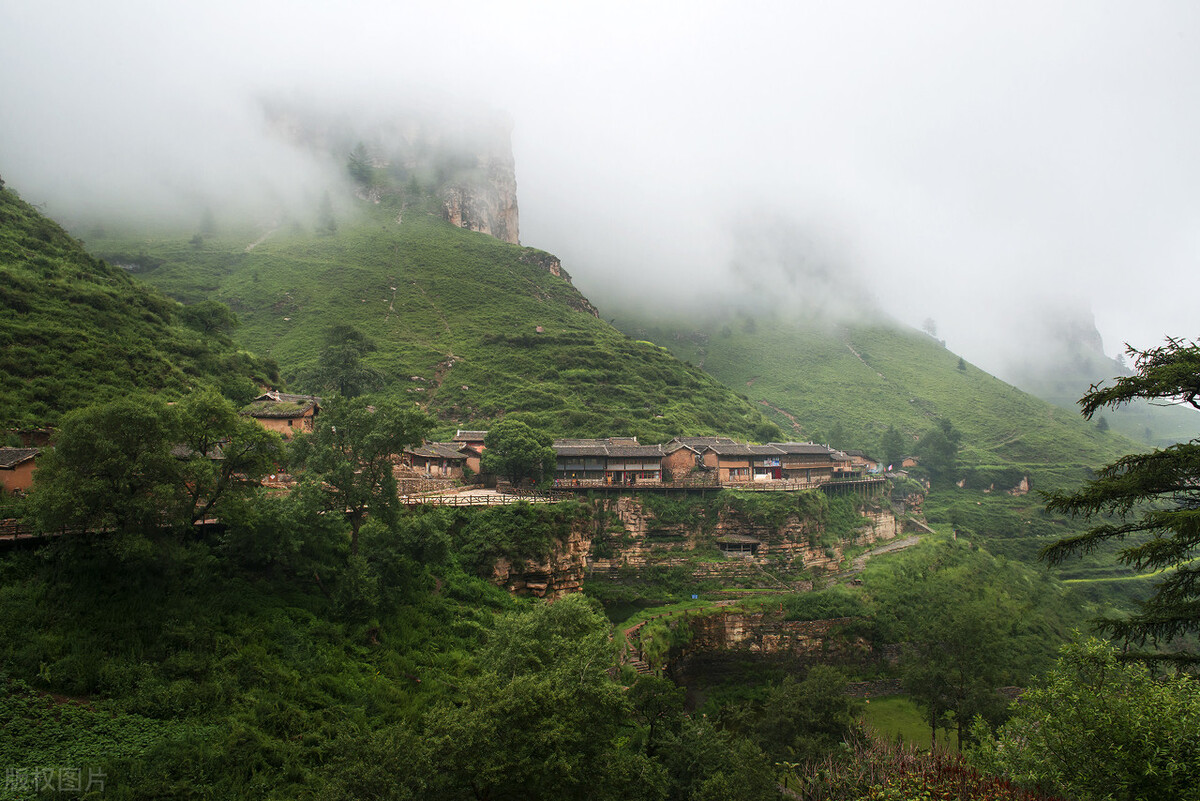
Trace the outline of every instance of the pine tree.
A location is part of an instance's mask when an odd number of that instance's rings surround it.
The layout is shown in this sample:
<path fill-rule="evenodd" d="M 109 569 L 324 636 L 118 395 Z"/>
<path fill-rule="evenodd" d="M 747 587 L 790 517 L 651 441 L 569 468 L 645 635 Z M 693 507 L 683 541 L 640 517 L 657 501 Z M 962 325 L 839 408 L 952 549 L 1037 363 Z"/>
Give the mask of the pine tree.
<path fill-rule="evenodd" d="M 1152 595 L 1130 618 L 1099 620 L 1100 629 L 1141 648 L 1151 644 L 1153 650 L 1137 653 L 1138 658 L 1200 663 L 1200 654 L 1184 651 L 1171 644 L 1175 638 L 1200 631 L 1200 438 L 1149 452 L 1127 455 L 1100 469 L 1096 477 L 1076 492 L 1047 494 L 1047 509 L 1099 521 L 1087 532 L 1060 540 L 1044 549 L 1043 557 L 1055 565 L 1073 555 L 1089 553 L 1109 543 L 1119 543 L 1119 560 L 1139 571 L 1163 571 Z M 1200 410 L 1200 344 L 1168 337 L 1167 345 L 1144 351 L 1126 348 L 1134 360 L 1134 375 L 1117 378 L 1110 387 L 1092 386 L 1080 401 L 1083 415 L 1089 419 L 1102 407 L 1117 407 L 1138 399 L 1188 405 Z"/>

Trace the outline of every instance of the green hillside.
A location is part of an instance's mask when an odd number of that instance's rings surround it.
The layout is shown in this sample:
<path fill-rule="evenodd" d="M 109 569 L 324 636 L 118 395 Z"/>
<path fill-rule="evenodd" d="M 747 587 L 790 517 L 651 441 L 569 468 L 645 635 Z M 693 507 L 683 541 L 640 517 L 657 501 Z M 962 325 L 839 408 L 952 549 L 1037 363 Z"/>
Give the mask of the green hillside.
<path fill-rule="evenodd" d="M 365 361 L 383 375 L 385 392 L 416 401 L 438 415 L 446 432 L 458 426 L 483 426 L 510 413 L 521 412 L 552 433 L 580 435 L 632 434 L 654 442 L 679 434 L 715 433 L 765 440 L 778 432 L 759 410 L 700 370 L 685 366 L 660 347 L 628 338 L 598 318 L 588 301 L 566 280 L 548 272 L 553 256 L 458 228 L 394 195 L 380 205 L 359 203 L 356 217 L 337 220 L 337 233 L 322 235 L 294 223 L 271 231 L 231 229 L 189 240 L 190 235 L 92 238 L 88 246 L 111 261 L 132 265 L 140 278 L 188 304 L 213 298 L 229 305 L 243 322 L 234 335 L 241 346 L 277 360 L 291 389 L 318 392 L 324 389 L 312 375 L 329 328 L 336 324 L 351 324 L 379 346 Z"/>
<path fill-rule="evenodd" d="M 935 487 L 922 506 L 930 526 L 947 534 L 954 532 L 1000 555 L 1037 565 L 1041 547 L 1079 531 L 1083 521 L 1045 514 L 1039 490 L 1076 485 L 1098 466 L 1143 447 L 1112 431 L 1102 431 L 1079 416 L 1019 390 L 962 360 L 930 336 L 892 324 L 800 326 L 770 314 L 751 317 L 740 313 L 697 327 L 694 317 L 679 321 L 620 318 L 616 322 L 631 334 L 665 344 L 675 353 L 751 398 L 792 438 L 820 440 L 841 448 L 858 448 L 882 457 L 881 438 L 893 424 L 912 445 L 941 418 L 948 418 L 963 435 L 957 477 L 966 487 Z M 1062 578 L 1110 579 L 1132 575 L 1105 550 L 1065 564 L 1054 572 Z M 1125 582 L 1093 588 L 1092 598 L 1126 604 L 1144 589 Z M 1034 491 L 1014 498 L 1007 491 L 1026 475 Z"/>
<path fill-rule="evenodd" d="M 831 440 L 834 446 L 876 452 L 887 426 L 894 425 L 913 443 L 940 418 L 947 418 L 964 434 L 961 458 L 965 466 L 1011 466 L 1042 478 L 1074 476 L 1140 446 L 1112 432 L 1102 432 L 1070 412 L 1029 395 L 967 363 L 925 334 L 886 324 L 804 327 L 772 315 L 728 317 L 697 328 L 693 318 L 674 326 L 669 320 L 617 320 L 627 332 L 664 344 L 680 358 L 703 367 L 704 371 L 748 396 L 792 437 Z"/>
<path fill-rule="evenodd" d="M 136 388 L 176 394 L 199 384 L 215 384 L 234 396 L 253 390 L 251 379 L 263 384 L 277 378 L 272 365 L 236 349 L 221 330 L 203 330 L 207 327 L 173 300 L 130 279 L 126 272 L 90 256 L 79 242 L 0 183 L 0 376 L 0 428 L 40 426 L 54 423 L 63 412 L 87 403 L 110 398 Z"/>

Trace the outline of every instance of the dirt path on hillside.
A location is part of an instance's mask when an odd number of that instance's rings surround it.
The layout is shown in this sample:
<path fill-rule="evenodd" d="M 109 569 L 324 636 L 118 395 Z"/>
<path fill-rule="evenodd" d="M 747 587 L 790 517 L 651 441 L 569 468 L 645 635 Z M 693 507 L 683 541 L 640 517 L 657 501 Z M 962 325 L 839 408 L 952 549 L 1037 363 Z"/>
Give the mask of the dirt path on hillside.
<path fill-rule="evenodd" d="M 247 245 L 244 252 L 249 253 L 256 247 L 267 239 L 278 230 L 278 227 L 272 227 L 255 241 Z"/>
<path fill-rule="evenodd" d="M 900 539 L 893 540 L 869 550 L 858 556 L 853 560 L 851 569 L 840 575 L 845 576 L 855 575 L 864 569 L 867 561 L 871 557 L 906 549 L 915 545 L 921 540 L 918 535 L 913 535 Z"/>
<path fill-rule="evenodd" d="M 769 408 L 788 419 L 791 423 L 793 429 L 799 432 L 803 431 L 802 427 L 797 419 L 794 415 L 764 399 L 759 401 L 760 404 Z"/>

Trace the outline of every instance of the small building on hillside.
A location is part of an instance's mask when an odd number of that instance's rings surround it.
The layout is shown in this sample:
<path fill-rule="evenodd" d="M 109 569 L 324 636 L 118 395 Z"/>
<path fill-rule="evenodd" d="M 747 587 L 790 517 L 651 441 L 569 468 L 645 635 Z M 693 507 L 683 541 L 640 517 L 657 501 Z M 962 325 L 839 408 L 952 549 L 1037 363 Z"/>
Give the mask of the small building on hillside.
<path fill-rule="evenodd" d="M 855 468 L 852 457 L 841 451 L 836 450 L 832 451 L 833 469 L 834 475 L 847 474 L 855 472 Z"/>
<path fill-rule="evenodd" d="M 674 440 L 661 446 L 664 454 L 661 465 L 663 480 L 668 481 L 681 481 L 686 479 L 702 464 L 700 452 L 691 446 Z"/>
<path fill-rule="evenodd" d="M 853 469 L 857 471 L 877 472 L 879 468 L 879 462 L 860 450 L 846 450 L 843 453 L 850 458 Z"/>
<path fill-rule="evenodd" d="M 36 460 L 41 452 L 40 448 L 7 448 L 0 448 L 0 485 L 7 493 L 23 493 L 29 490 L 32 485 L 33 475 L 36 468 Z"/>
<path fill-rule="evenodd" d="M 290 439 L 297 432 L 312 432 L 314 419 L 320 413 L 320 398 L 315 396 L 291 394 L 272 391 L 259 396 L 241 410 L 241 414 L 254 418 L 264 428 L 279 433 L 285 439 Z"/>
<path fill-rule="evenodd" d="M 432 477 L 445 478 L 461 478 L 468 460 L 468 456 L 457 443 L 442 443 L 432 442 L 416 448 L 405 449 L 403 456 L 404 462 L 413 469 Z"/>
<path fill-rule="evenodd" d="M 486 446 L 484 442 L 488 431 L 469 431 L 459 429 L 452 439 L 452 443 L 461 447 L 462 452 L 466 455 L 466 467 L 477 475 L 481 472 L 481 458 Z"/>

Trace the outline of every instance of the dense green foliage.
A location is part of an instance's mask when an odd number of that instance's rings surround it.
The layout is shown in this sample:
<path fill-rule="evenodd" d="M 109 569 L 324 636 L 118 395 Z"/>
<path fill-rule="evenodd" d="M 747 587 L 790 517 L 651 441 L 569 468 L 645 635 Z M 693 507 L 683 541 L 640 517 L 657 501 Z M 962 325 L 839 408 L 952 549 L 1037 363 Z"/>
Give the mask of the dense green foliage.
<path fill-rule="evenodd" d="M 351 325 L 339 324 L 332 326 L 326 334 L 316 367 L 303 381 L 322 391 L 332 392 L 348 398 L 356 397 L 366 391 L 377 389 L 383 384 L 381 373 L 364 364 L 362 358 L 367 354 L 378 350 L 377 345 Z"/>
<path fill-rule="evenodd" d="M 335 235 L 319 235 L 296 226 L 277 229 L 249 250 L 262 232 L 229 230 L 193 246 L 181 232 L 158 239 L 110 236 L 89 242 L 95 252 L 126 262 L 141 254 L 138 276 L 184 302 L 217 299 L 233 308 L 242 324 L 234 333 L 239 344 L 275 358 L 294 389 L 316 391 L 327 382 L 314 379 L 330 325 L 351 325 L 379 346 L 375 352 L 361 354 L 361 363 L 382 376 L 385 394 L 419 401 L 442 421 L 438 431 L 484 427 L 512 412 L 524 412 L 528 422 L 555 435 L 593 436 L 634 435 L 649 443 L 680 434 L 723 434 L 765 441 L 779 434 L 758 409 L 699 370 L 680 363 L 663 349 L 626 337 L 595 316 L 590 304 L 566 281 L 547 271 L 549 255 L 458 228 L 429 215 L 421 204 L 401 209 L 401 199 L 389 197 L 378 206 L 363 205 L 357 218 L 340 220 Z"/>
<path fill-rule="evenodd" d="M 1144 454 L 1127 455 L 1101 468 L 1096 477 L 1075 493 L 1053 493 L 1048 496 L 1048 509 L 1100 521 L 1084 533 L 1066 537 L 1048 546 L 1044 553 L 1052 563 L 1060 563 L 1075 553 L 1089 553 L 1102 546 L 1120 543 L 1119 560 L 1139 571 L 1167 571 L 1157 582 L 1153 593 L 1130 618 L 1103 620 L 1102 627 L 1140 646 L 1170 647 L 1173 639 L 1200 634 L 1200 471 L 1200 439 Z M 1088 393 L 1080 400 L 1084 414 L 1090 417 L 1100 408 L 1118 405 L 1137 399 L 1186 403 L 1200 408 L 1200 345 L 1170 339 L 1166 346 L 1143 352 L 1131 351 L 1135 356 L 1135 374 Z M 1200 654 L 1175 644 L 1168 652 L 1142 654 L 1147 658 L 1200 662 Z"/>
<path fill-rule="evenodd" d="M 489 430 L 485 438 L 485 450 L 481 459 L 481 471 L 504 477 L 517 486 L 527 478 L 538 484 L 553 475 L 556 457 L 552 446 L 553 438 L 544 432 L 535 430 L 520 420 L 509 418 L 497 424 Z"/>
<path fill-rule="evenodd" d="M 430 424 L 429 419 L 417 409 L 389 401 L 371 404 L 363 397 L 348 399 L 335 396 L 325 403 L 322 413 L 315 418 L 313 430 L 298 435 L 290 450 L 293 459 L 304 471 L 300 491 L 314 498 L 329 511 L 346 514 L 351 524 L 351 554 L 357 556 L 359 530 L 368 514 L 388 524 L 395 524 L 398 503 L 396 482 L 393 471 L 394 459 L 406 448 L 420 444 Z"/>
<path fill-rule="evenodd" d="M 234 319 L 212 304 L 190 311 L 155 291 L 133 282 L 125 271 L 89 256 L 80 243 L 8 189 L 0 189 L 0 376 L 0 427 L 37 427 L 55 423 L 64 412 L 97 401 L 118 397 L 136 388 L 175 397 L 194 387 L 211 386 L 240 401 L 258 384 L 279 381 L 273 365 L 234 347 L 227 333 Z"/>
<path fill-rule="evenodd" d="M 774 771 L 753 742 L 684 716 L 681 695 L 627 694 L 609 675 L 615 657 L 607 623 L 588 600 L 578 594 L 551 605 L 522 603 L 458 570 L 455 549 L 429 550 L 428 527 L 418 518 L 402 518 L 394 530 L 373 521 L 362 528 L 361 566 L 349 555 L 346 523 L 305 513 L 303 495 L 292 495 L 264 517 L 232 517 L 227 533 L 162 551 L 155 571 L 65 538 L 43 557 L 17 552 L 0 560 L 0 679 L 7 684 L 5 731 L 0 753 L 15 772 L 93 770 L 105 777 L 105 796 L 126 799 L 194 795 L 235 799 L 432 798 L 522 798 L 771 799 Z M 255 531 L 281 516 L 296 539 L 268 560 L 250 554 L 246 541 L 263 542 Z M 477 512 L 458 510 L 453 515 L 466 523 Z"/>
<path fill-rule="evenodd" d="M 960 755 L 938 750 L 926 752 L 901 744 L 883 742 L 877 739 L 860 738 L 850 743 L 849 754 L 832 756 L 801 766 L 791 785 L 803 801 L 1064 801 L 1059 796 L 1020 787 L 1007 780 L 974 768 Z"/>
<path fill-rule="evenodd" d="M 997 557 L 962 541 L 923 544 L 885 561 L 869 565 L 863 575 L 865 593 L 873 606 L 871 615 L 879 642 L 905 643 L 900 666 L 906 688 L 924 709 L 930 728 L 957 728 L 960 743 L 964 742 L 970 720 L 977 714 L 996 721 L 1002 718 L 1005 702 L 996 689 L 1006 685 L 1019 685 L 1048 666 L 1057 645 L 1065 641 L 1071 628 L 1081 620 L 1081 610 L 1062 586 L 1029 567 Z"/>
<path fill-rule="evenodd" d="M 1027 785 L 1036 785 L 1078 799 L 1124 801 L 1181 801 L 1200 798 L 1200 737 L 1200 685 L 1191 676 L 1157 680 L 1144 665 L 1122 661 L 1113 646 L 1094 639 L 1065 645 L 1055 668 L 1026 691 L 1011 718 L 994 736 L 981 727 L 982 743 L 973 756 L 977 764 Z"/>
<path fill-rule="evenodd" d="M 184 533 L 196 522 L 220 512 L 240 494 L 252 493 L 255 482 L 273 470 L 284 458 L 280 438 L 238 414 L 231 403 L 212 390 L 192 392 L 177 404 L 169 405 L 159 397 L 134 395 L 72 411 L 63 418 L 56 445 L 40 462 L 28 507 L 39 531 L 111 532 L 109 543 L 127 555 L 144 552 L 150 537 L 165 528 Z"/>

